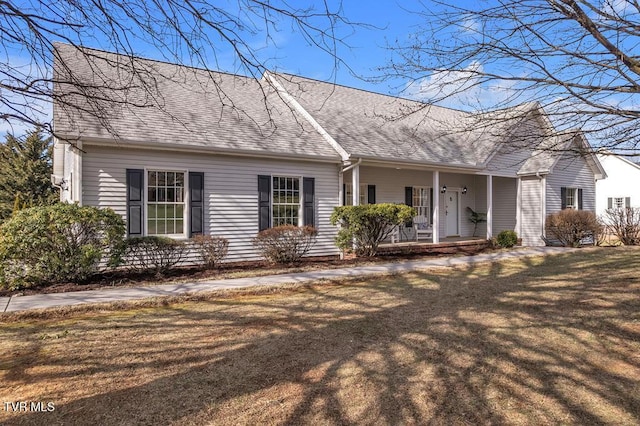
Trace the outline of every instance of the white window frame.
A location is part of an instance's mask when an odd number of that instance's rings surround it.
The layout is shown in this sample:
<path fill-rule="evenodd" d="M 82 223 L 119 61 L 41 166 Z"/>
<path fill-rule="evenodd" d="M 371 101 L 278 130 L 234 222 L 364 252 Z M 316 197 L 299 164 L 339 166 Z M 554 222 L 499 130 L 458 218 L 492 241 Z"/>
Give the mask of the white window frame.
<path fill-rule="evenodd" d="M 304 203 L 303 178 L 302 176 L 295 176 L 283 174 L 272 174 L 271 177 L 270 188 L 271 186 L 270 203 L 270 227 L 279 226 L 275 224 L 274 203 L 274 192 L 275 188 L 274 182 L 274 178 L 296 179 L 298 182 L 299 202 L 298 203 L 298 222 L 296 226 L 303 226 L 303 207 Z M 284 205 L 293 205 L 293 203 L 277 203 Z"/>
<path fill-rule="evenodd" d="M 431 204 L 430 195 L 430 191 L 431 187 L 423 186 L 412 186 L 412 200 L 413 208 L 416 209 L 418 216 L 426 216 L 428 219 L 428 223 L 432 224 Z M 418 192 L 423 191 L 423 197 L 417 197 L 424 203 L 426 199 L 426 204 L 416 204 L 416 192 L 420 193 Z"/>
<path fill-rule="evenodd" d="M 612 197 L 612 208 L 615 209 L 621 209 L 625 208 L 625 197 Z"/>
<path fill-rule="evenodd" d="M 364 183 L 360 183 L 360 191 L 359 195 L 360 199 L 360 205 L 368 205 L 368 184 Z M 352 183 L 345 183 L 345 205 L 349 206 L 353 205 L 353 198 Z"/>
<path fill-rule="evenodd" d="M 190 226 L 190 223 L 188 219 L 190 217 L 189 204 L 189 185 L 188 178 L 189 174 L 188 170 L 172 169 L 157 167 L 144 168 L 145 175 L 144 180 L 144 236 L 159 236 L 177 239 L 184 239 L 188 238 L 188 230 Z M 148 228 L 149 216 L 149 201 L 148 197 L 149 193 L 149 172 L 163 172 L 182 173 L 184 177 L 183 211 L 183 233 L 164 234 L 150 233 Z"/>
<path fill-rule="evenodd" d="M 566 190 L 566 197 L 565 201 L 567 209 L 571 209 L 578 210 L 579 205 L 578 202 L 578 188 L 571 188 L 567 187 Z M 569 203 L 569 199 L 570 195 L 572 198 L 573 203 Z"/>

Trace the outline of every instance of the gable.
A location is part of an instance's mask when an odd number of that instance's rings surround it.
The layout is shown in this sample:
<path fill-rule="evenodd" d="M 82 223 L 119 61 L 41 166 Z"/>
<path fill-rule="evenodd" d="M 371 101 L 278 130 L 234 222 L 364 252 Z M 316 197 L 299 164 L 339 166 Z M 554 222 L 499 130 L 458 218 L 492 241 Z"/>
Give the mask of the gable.
<path fill-rule="evenodd" d="M 561 159 L 572 158 L 579 158 L 585 161 L 594 179 L 605 179 L 606 173 L 583 135 L 580 131 L 573 131 L 562 134 L 555 134 L 544 138 L 538 147 L 532 153 L 529 159 L 526 161 L 518 172 L 520 176 L 540 174 L 549 174 L 554 173 L 554 169 Z"/>

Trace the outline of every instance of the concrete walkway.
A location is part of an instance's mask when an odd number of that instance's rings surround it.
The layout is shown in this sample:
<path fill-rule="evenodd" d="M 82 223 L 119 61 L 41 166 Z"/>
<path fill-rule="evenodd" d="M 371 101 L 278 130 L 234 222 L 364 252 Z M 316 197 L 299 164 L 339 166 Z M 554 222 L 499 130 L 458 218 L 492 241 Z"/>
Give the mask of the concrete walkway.
<path fill-rule="evenodd" d="M 156 297 L 182 295 L 192 293 L 261 286 L 311 282 L 323 279 L 332 279 L 352 277 L 363 277 L 380 274 L 395 273 L 426 269 L 466 265 L 510 259 L 566 253 L 574 249 L 554 247 L 535 247 L 515 250 L 460 257 L 446 257 L 430 259 L 404 261 L 346 268 L 333 269 L 256 277 L 213 280 L 140 287 L 118 288 L 105 288 L 97 290 L 5 297 L 0 297 L 0 312 L 9 312 L 84 304 L 134 300 Z"/>

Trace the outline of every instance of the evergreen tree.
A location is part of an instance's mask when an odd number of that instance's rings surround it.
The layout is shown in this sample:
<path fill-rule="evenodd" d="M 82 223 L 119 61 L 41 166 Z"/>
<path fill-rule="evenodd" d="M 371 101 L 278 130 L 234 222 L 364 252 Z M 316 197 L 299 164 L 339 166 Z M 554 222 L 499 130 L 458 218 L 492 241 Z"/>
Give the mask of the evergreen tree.
<path fill-rule="evenodd" d="M 7 133 L 4 143 L 0 143 L 0 223 L 10 217 L 15 209 L 34 206 L 54 204 L 58 199 L 58 191 L 51 184 L 50 177 L 52 170 L 52 150 L 53 146 L 51 137 L 46 137 L 42 129 L 36 128 L 21 139 Z"/>

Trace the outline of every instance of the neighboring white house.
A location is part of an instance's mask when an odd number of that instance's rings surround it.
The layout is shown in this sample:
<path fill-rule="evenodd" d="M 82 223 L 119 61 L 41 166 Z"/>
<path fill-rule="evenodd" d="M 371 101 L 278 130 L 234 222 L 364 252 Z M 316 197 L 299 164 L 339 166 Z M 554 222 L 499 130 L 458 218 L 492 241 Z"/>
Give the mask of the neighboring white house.
<path fill-rule="evenodd" d="M 541 245 L 546 215 L 565 207 L 595 211 L 595 183 L 606 175 L 595 156 L 573 156 L 559 147 L 586 149 L 587 142 L 579 131 L 557 135 L 539 104 L 532 104 L 482 116 L 286 74 L 265 73 L 261 80 L 130 57 L 58 44 L 55 58 L 56 92 L 68 96 L 68 101 L 54 105 L 55 146 L 54 153 L 54 180 L 64 188 L 61 200 L 102 207 L 110 207 L 126 219 L 129 236 L 164 235 L 182 239 L 201 232 L 229 238 L 229 260 L 246 260 L 258 258 L 251 241 L 258 231 L 280 224 L 313 225 L 320 231 L 312 255 L 338 254 L 334 241 L 337 230 L 328 220 L 335 206 L 345 204 L 393 202 L 409 204 L 429 218 L 434 244 L 447 237 L 470 237 L 474 227 L 468 219 L 467 206 L 488 216 L 480 231 L 489 238 L 503 230 L 515 230 L 527 245 Z M 151 80 L 154 85 L 142 84 L 143 77 Z M 403 238 L 413 238 L 409 227 Z M 507 119 L 496 119 L 496 114 L 504 114 Z M 514 143 L 527 139 L 527 145 Z"/>
<path fill-rule="evenodd" d="M 598 180 L 596 187 L 596 211 L 598 215 L 602 215 L 607 208 L 640 207 L 640 166 L 624 157 L 612 154 L 598 154 L 598 158 L 607 174 L 607 178 L 603 180 Z"/>

